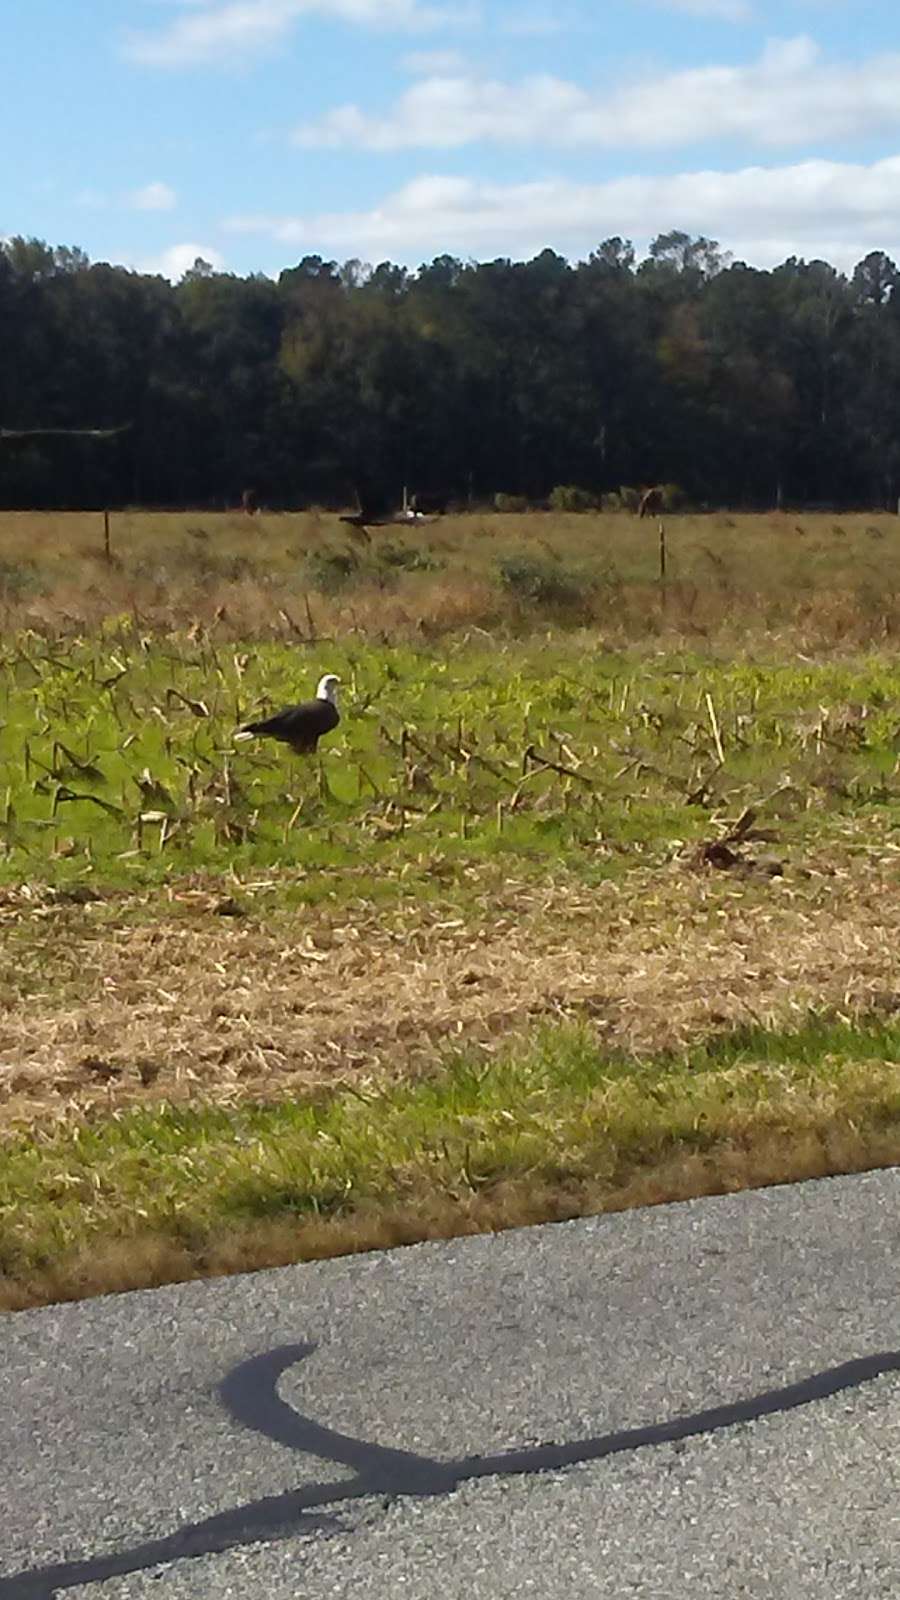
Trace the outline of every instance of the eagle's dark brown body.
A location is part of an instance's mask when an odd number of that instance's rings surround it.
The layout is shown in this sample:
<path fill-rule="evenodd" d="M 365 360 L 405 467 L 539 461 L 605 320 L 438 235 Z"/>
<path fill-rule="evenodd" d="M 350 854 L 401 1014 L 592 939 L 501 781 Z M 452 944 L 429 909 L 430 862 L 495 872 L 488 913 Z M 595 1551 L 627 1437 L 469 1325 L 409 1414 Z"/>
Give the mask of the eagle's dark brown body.
<path fill-rule="evenodd" d="M 341 717 L 334 696 L 338 679 L 332 674 L 328 674 L 320 680 L 315 698 L 283 710 L 270 717 L 244 725 L 239 731 L 239 736 L 267 737 L 288 745 L 298 754 L 315 754 L 320 738 L 338 726 Z"/>

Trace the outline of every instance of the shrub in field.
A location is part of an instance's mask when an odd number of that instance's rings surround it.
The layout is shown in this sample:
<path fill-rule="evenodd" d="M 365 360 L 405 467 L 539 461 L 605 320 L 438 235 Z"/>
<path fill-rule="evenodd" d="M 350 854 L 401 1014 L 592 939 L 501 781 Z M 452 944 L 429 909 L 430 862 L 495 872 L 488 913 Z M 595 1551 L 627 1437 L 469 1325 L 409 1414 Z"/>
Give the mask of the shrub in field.
<path fill-rule="evenodd" d="M 631 486 L 625 485 L 620 487 L 618 491 L 619 509 L 630 512 L 637 512 L 640 502 L 640 495 L 639 490 Z"/>
<path fill-rule="evenodd" d="M 494 496 L 494 509 L 501 513 L 523 513 L 528 511 L 529 505 L 527 498 L 523 496 L 498 493 Z"/>
<path fill-rule="evenodd" d="M 664 512 L 673 513 L 684 507 L 687 498 L 683 489 L 676 483 L 667 483 L 660 486 L 661 500 L 661 508 Z"/>
<path fill-rule="evenodd" d="M 211 555 L 204 552 L 195 568 L 196 575 L 204 580 L 219 579 L 229 583 L 239 582 L 244 579 L 251 579 L 260 577 L 257 565 L 252 559 L 236 554 Z"/>
<path fill-rule="evenodd" d="M 541 607 L 571 610 L 585 607 L 593 587 L 593 581 L 584 574 L 555 562 L 523 554 L 503 558 L 499 564 L 500 582 L 505 591 L 517 599 Z"/>
<path fill-rule="evenodd" d="M 351 552 L 316 550 L 309 555 L 305 564 L 305 575 L 311 587 L 324 594 L 334 594 L 344 587 L 353 576 L 357 568 L 357 563 Z"/>
<path fill-rule="evenodd" d="M 0 559 L 0 597 L 7 600 L 13 600 L 40 593 L 44 587 L 42 579 L 36 568 L 29 563 L 9 561 Z"/>
<path fill-rule="evenodd" d="M 379 558 L 382 564 L 392 568 L 408 571 L 438 571 L 444 564 L 432 556 L 429 552 L 412 547 L 400 545 L 387 544 L 379 551 Z"/>
<path fill-rule="evenodd" d="M 559 485 L 553 489 L 549 498 L 549 503 L 552 510 L 560 512 L 584 512 L 597 509 L 598 503 L 596 495 L 591 491 L 576 485 Z"/>
<path fill-rule="evenodd" d="M 165 551 L 160 560 L 155 556 L 143 556 L 125 561 L 124 565 L 128 578 L 135 583 L 148 583 L 174 587 L 187 580 L 202 586 L 208 586 L 215 582 L 235 583 L 248 578 L 260 581 L 264 578 L 264 570 L 259 563 L 243 554 L 217 550 L 201 540 L 197 541 L 194 533 L 195 542 L 189 546 Z"/>

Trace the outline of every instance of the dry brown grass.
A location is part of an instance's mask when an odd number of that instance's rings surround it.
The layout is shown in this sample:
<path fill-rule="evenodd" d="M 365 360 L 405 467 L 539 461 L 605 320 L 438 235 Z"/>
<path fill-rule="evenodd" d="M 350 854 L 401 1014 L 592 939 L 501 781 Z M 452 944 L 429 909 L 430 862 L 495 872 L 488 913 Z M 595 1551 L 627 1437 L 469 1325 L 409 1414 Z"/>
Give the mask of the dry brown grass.
<path fill-rule="evenodd" d="M 583 591 L 573 620 L 599 626 L 614 640 L 647 637 L 736 638 L 750 623 L 757 632 L 784 633 L 812 647 L 853 646 L 900 635 L 900 524 L 888 514 L 683 515 L 666 519 L 669 576 L 664 607 L 658 587 L 658 526 L 622 514 L 497 516 L 485 513 L 448 517 L 419 527 L 375 529 L 369 547 L 355 541 L 333 513 L 317 511 L 245 517 L 236 513 L 122 511 L 112 515 L 112 564 L 104 562 L 102 513 L 0 513 L 0 617 L 7 627 L 90 630 L 111 614 L 136 611 L 150 629 L 211 627 L 224 637 L 258 638 L 310 632 L 310 618 L 318 635 L 354 630 L 371 636 L 438 635 L 469 627 L 523 629 L 541 624 L 541 611 L 500 590 L 497 564 L 512 553 L 568 570 Z M 358 570 L 341 590 L 319 593 L 308 558 L 321 549 L 353 552 Z M 378 556 L 387 544 L 423 554 L 433 570 L 384 569 Z"/>
<path fill-rule="evenodd" d="M 70 908 L 15 890 L 5 891 L 0 916 L 21 944 L 65 953 L 66 981 L 17 989 L 10 975 L 0 1033 L 0 1128 L 77 1119 L 88 1113 L 163 1102 L 229 1105 L 248 1100 L 268 1102 L 324 1085 L 417 1075 L 447 1045 L 469 1040 L 490 1048 L 535 1017 L 587 1017 L 602 1043 L 644 1053 L 686 1044 L 713 1031 L 750 1021 L 783 1025 L 811 1010 L 850 1015 L 896 1005 L 896 954 L 900 944 L 899 851 L 888 839 L 861 851 L 861 835 L 848 826 L 846 838 L 783 879 L 735 880 L 725 873 L 691 871 L 680 861 L 590 889 L 561 875 L 545 885 L 486 880 L 465 918 L 406 901 L 388 911 L 360 902 L 348 910 L 324 906 L 268 915 L 265 880 L 240 890 L 251 915 L 237 919 L 215 915 L 218 893 L 187 885 L 159 896 Z"/>

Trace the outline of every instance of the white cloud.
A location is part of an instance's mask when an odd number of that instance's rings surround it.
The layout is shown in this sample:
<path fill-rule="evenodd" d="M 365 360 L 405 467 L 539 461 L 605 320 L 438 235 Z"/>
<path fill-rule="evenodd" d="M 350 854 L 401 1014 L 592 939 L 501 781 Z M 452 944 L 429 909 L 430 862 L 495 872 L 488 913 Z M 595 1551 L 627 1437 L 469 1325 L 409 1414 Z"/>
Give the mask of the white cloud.
<path fill-rule="evenodd" d="M 749 0 L 654 0 L 658 6 L 693 16 L 737 23 L 747 21 L 753 13 Z"/>
<path fill-rule="evenodd" d="M 900 126 L 900 53 L 884 54 L 856 63 L 829 64 L 811 38 L 769 41 L 758 60 L 748 65 L 697 67 L 592 92 L 557 76 L 537 75 L 512 83 L 459 73 L 430 76 L 406 90 L 388 113 L 371 115 L 352 104 L 333 109 L 318 121 L 297 128 L 294 141 L 306 147 L 364 147 L 368 149 L 430 148 L 449 149 L 480 141 L 513 144 L 623 148 L 683 145 L 708 139 L 734 138 L 765 147 L 873 135 Z"/>
<path fill-rule="evenodd" d="M 500 31 L 508 36 L 527 38 L 535 38 L 548 37 L 562 32 L 573 25 L 570 18 L 565 18 L 557 11 L 519 11 L 501 21 Z"/>
<path fill-rule="evenodd" d="M 739 257 L 758 265 L 772 265 L 790 255 L 819 256 L 848 267 L 872 247 L 897 252 L 900 243 L 900 161 L 900 154 L 867 166 L 818 160 L 780 167 L 748 167 L 734 172 L 710 170 L 662 176 L 622 178 L 593 185 L 563 179 L 508 185 L 437 175 L 418 177 L 368 211 L 235 218 L 227 225 L 235 231 L 259 233 L 303 250 L 334 251 L 373 260 L 390 253 L 409 262 L 446 251 L 466 255 L 530 255 L 549 245 L 571 255 L 585 252 L 609 234 L 628 235 L 643 245 L 655 234 L 676 228 L 717 238 Z"/>
<path fill-rule="evenodd" d="M 563 134 L 564 127 L 574 128 L 577 119 L 590 113 L 591 98 L 575 85 L 547 75 L 530 77 L 515 85 L 469 76 L 432 76 L 406 90 L 393 111 L 384 116 L 367 116 L 356 104 L 332 109 L 319 122 L 300 126 L 294 134 L 295 142 L 305 147 L 359 147 L 384 151 L 402 148 L 454 148 L 485 139 L 503 143 L 562 142 L 575 142 Z"/>
<path fill-rule="evenodd" d="M 298 20 L 312 15 L 350 24 L 414 31 L 472 19 L 470 9 L 431 4 L 426 0 L 231 0 L 194 5 L 166 27 L 156 32 L 132 32 L 125 37 L 125 52 L 131 59 L 150 66 L 179 67 L 214 62 L 241 62 L 248 57 L 271 49 L 283 41 Z"/>
<path fill-rule="evenodd" d="M 144 273 L 161 275 L 176 283 L 189 270 L 193 267 L 198 258 L 208 263 L 218 271 L 224 269 L 225 261 L 221 253 L 212 247 L 194 242 L 183 242 L 171 246 L 155 256 L 143 259 L 135 264 L 136 269 Z"/>
<path fill-rule="evenodd" d="M 409 52 L 402 57 L 401 66 L 413 75 L 438 75 L 462 72 L 465 67 L 465 58 L 458 50 L 442 50 Z"/>
<path fill-rule="evenodd" d="M 148 184 L 132 192 L 129 197 L 129 202 L 133 208 L 140 210 L 153 211 L 171 210 L 176 205 L 176 192 L 166 183 L 156 181 Z"/>

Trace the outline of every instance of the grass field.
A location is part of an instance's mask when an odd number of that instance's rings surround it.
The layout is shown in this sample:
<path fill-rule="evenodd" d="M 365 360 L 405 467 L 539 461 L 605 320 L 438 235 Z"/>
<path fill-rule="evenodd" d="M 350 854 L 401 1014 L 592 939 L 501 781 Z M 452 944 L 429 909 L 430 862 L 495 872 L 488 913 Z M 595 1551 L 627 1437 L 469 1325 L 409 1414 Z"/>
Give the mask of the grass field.
<path fill-rule="evenodd" d="M 102 517 L 0 514 L 0 931 L 0 1304 L 13 1306 L 106 1288 L 885 1162 L 900 1157 L 897 954 L 900 943 L 900 659 L 891 641 L 900 617 L 900 526 L 894 518 L 670 518 L 666 591 L 657 583 L 658 528 L 620 517 L 456 517 L 352 544 L 326 513 L 292 517 L 116 516 L 112 518 L 112 564 L 102 557 Z M 323 670 L 341 675 L 343 723 L 313 761 L 232 740 L 238 722 L 308 693 Z"/>
<path fill-rule="evenodd" d="M 6 627 L 95 629 L 111 616 L 137 613 L 143 625 L 155 628 L 210 626 L 216 639 L 297 638 L 332 634 L 389 638 L 444 635 L 472 627 L 527 634 L 543 622 L 599 628 L 612 643 L 681 636 L 693 641 L 786 631 L 818 650 L 900 635 L 900 519 L 881 512 L 864 514 L 679 515 L 665 518 L 667 577 L 664 597 L 660 588 L 658 523 L 623 514 L 472 514 L 374 530 L 368 543 L 327 511 L 275 514 L 112 512 L 110 519 L 110 561 L 105 560 L 103 514 L 0 513 L 0 614 Z"/>

